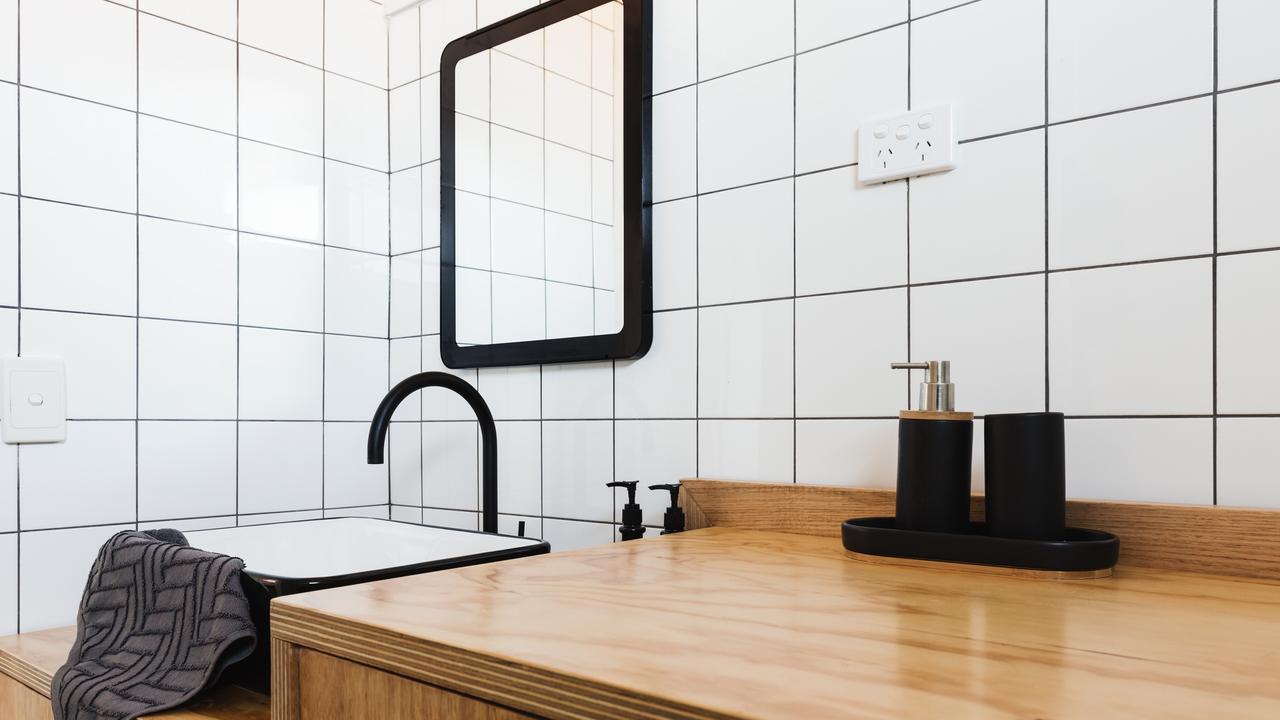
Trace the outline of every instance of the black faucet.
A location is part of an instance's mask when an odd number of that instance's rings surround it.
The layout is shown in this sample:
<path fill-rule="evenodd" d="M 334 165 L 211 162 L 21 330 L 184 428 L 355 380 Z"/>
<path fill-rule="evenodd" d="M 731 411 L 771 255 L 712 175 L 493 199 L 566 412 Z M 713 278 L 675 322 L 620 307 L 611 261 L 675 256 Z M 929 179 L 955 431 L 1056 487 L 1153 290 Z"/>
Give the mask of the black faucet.
<path fill-rule="evenodd" d="M 368 438 L 368 464 L 380 464 L 384 463 L 384 445 L 393 413 L 402 401 L 415 392 L 426 387 L 442 387 L 453 391 L 466 400 L 476 414 L 480 427 L 482 442 L 482 531 L 490 533 L 497 533 L 497 437 L 496 428 L 491 411 L 478 391 L 463 379 L 444 372 L 424 372 L 409 377 L 394 386 L 381 401 L 373 417 Z"/>

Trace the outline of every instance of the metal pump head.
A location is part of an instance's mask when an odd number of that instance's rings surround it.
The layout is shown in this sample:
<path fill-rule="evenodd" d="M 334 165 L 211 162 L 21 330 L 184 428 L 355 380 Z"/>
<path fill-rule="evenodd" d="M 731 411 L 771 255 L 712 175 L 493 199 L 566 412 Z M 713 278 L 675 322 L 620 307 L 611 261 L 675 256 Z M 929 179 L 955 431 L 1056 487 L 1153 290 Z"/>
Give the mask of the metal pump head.
<path fill-rule="evenodd" d="M 926 370 L 926 380 L 919 385 L 919 410 L 948 412 L 955 411 L 955 388 L 950 377 L 950 360 L 908 363 L 891 363 L 891 369 Z"/>

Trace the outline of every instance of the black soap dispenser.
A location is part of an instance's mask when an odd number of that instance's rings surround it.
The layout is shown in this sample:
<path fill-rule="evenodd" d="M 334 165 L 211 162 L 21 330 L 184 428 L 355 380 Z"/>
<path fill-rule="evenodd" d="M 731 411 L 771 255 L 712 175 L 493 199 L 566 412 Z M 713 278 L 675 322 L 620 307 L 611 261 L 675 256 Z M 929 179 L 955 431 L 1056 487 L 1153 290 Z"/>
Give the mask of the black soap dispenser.
<path fill-rule="evenodd" d="M 901 529 L 932 532 L 963 533 L 969 529 L 973 419 L 973 413 L 955 411 L 955 389 L 951 382 L 949 361 L 930 361 L 918 363 L 893 363 L 892 369 L 926 370 L 926 379 L 919 386 L 919 409 L 900 411 L 895 526 Z"/>
<path fill-rule="evenodd" d="M 646 529 L 643 524 L 642 509 L 636 501 L 636 493 L 638 481 L 617 481 L 607 483 L 607 487 L 625 487 L 627 492 L 628 502 L 623 506 L 622 515 L 622 525 L 618 528 L 622 540 L 627 541 L 641 538 L 645 533 Z"/>
<path fill-rule="evenodd" d="M 671 498 L 670 506 L 666 510 L 664 514 L 664 528 L 661 533 L 663 535 L 682 532 L 685 526 L 685 516 L 683 510 L 679 507 L 678 502 L 680 487 L 679 483 L 672 484 L 658 484 L 649 486 L 649 490 L 665 490 L 670 492 Z"/>

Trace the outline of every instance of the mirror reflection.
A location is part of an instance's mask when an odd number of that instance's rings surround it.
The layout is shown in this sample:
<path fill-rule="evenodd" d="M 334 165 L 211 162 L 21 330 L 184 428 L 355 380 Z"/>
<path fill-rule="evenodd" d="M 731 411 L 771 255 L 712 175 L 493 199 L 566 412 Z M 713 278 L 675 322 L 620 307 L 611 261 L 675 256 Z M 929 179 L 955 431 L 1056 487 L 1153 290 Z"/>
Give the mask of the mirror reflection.
<path fill-rule="evenodd" d="M 619 333 L 623 322 L 622 123 L 623 5 L 615 0 L 460 60 L 456 68 L 454 113 L 455 171 L 455 324 L 458 345 L 482 345 Z"/>

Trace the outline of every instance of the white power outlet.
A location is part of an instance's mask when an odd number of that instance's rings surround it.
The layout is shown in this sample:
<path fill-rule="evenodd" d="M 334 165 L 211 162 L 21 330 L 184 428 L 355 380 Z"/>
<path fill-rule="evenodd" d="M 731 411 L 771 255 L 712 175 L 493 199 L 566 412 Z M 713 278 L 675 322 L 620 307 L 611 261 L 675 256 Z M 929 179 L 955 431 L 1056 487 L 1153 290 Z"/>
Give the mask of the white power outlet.
<path fill-rule="evenodd" d="M 953 105 L 947 104 L 884 118 L 861 126 L 858 130 L 858 180 L 864 183 L 880 182 L 953 169 L 957 166 L 955 128 L 955 114 Z"/>

